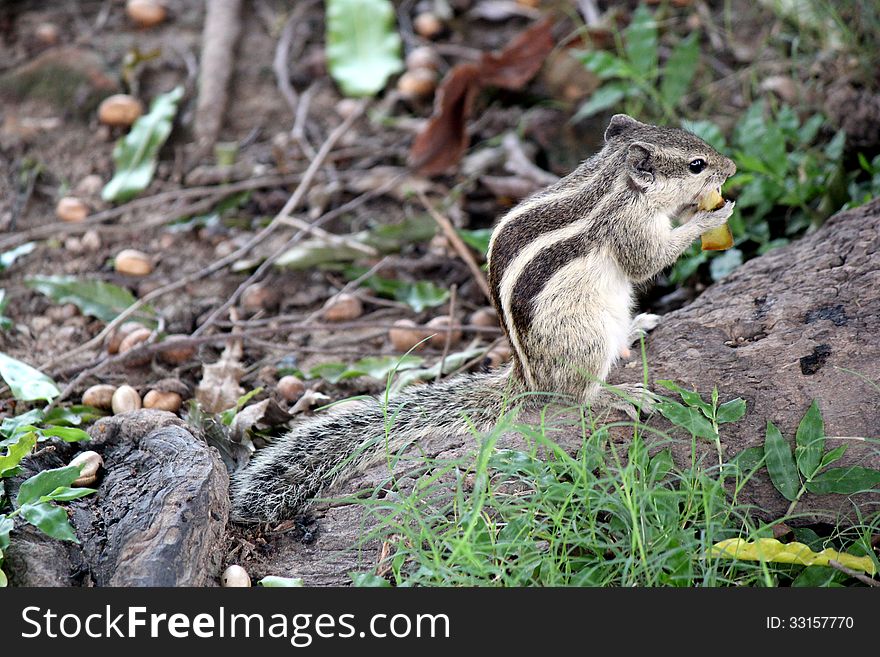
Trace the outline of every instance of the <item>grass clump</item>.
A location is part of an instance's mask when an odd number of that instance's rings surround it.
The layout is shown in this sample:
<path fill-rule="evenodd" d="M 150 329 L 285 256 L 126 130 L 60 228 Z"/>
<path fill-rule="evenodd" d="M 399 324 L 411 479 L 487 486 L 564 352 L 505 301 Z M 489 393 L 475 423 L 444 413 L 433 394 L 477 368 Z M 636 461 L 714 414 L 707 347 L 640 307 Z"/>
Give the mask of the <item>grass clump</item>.
<path fill-rule="evenodd" d="M 691 434 L 691 459 L 685 468 L 676 467 L 669 448 L 676 439 L 640 423 L 615 423 L 600 425 L 581 408 L 579 414 L 580 447 L 573 456 L 553 439 L 560 426 L 548 411 L 537 425 L 520 423 L 511 412 L 491 432 L 476 436 L 478 450 L 471 458 L 447 460 L 416 456 L 414 483 L 403 485 L 392 477 L 382 498 L 357 499 L 367 512 L 369 529 L 364 540 L 380 539 L 383 545 L 381 562 L 374 571 L 351 574 L 356 585 L 391 586 L 837 586 L 858 581 L 833 568 L 711 558 L 712 546 L 726 539 L 780 538 L 801 542 L 818 552 L 828 547 L 858 555 L 872 555 L 871 539 L 880 529 L 880 514 L 861 518 L 859 525 L 790 529 L 779 520 L 765 524 L 738 497 L 743 487 L 767 460 L 754 448 L 719 464 L 714 453 L 701 458 L 697 443 L 702 437 Z M 520 448 L 499 448 L 499 442 L 509 445 L 511 433 L 517 435 Z M 578 409 L 568 409 L 568 423 Z M 650 433 L 650 451 L 645 439 Z"/>

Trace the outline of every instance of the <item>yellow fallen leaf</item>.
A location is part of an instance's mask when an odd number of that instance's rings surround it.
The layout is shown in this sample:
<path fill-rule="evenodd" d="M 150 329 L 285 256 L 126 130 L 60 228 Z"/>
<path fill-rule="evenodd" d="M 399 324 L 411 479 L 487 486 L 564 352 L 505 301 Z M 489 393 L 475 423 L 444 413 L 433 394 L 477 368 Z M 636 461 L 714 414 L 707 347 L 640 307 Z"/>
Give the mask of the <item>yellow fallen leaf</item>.
<path fill-rule="evenodd" d="M 760 538 L 752 543 L 740 538 L 721 541 L 712 546 L 710 556 L 743 560 L 798 564 L 808 566 L 828 566 L 831 559 L 853 570 L 859 570 L 874 576 L 876 572 L 876 566 L 869 556 L 859 557 L 846 553 L 839 552 L 829 548 L 817 553 L 803 543 L 795 542 L 784 544 L 773 538 Z"/>

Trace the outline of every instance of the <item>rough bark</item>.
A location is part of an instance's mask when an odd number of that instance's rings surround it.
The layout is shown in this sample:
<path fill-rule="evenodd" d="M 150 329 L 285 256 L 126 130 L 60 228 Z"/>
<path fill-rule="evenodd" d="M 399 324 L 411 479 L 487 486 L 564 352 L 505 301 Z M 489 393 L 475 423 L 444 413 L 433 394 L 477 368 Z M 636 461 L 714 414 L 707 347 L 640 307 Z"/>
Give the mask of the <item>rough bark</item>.
<path fill-rule="evenodd" d="M 796 426 L 814 398 L 819 400 L 828 436 L 877 437 L 880 422 L 880 283 L 880 201 L 835 216 L 811 236 L 749 262 L 722 281 L 707 289 L 695 302 L 666 316 L 647 340 L 650 380 L 672 379 L 707 396 L 717 384 L 723 401 L 741 396 L 748 402 L 747 414 L 740 422 L 724 426 L 721 439 L 728 458 L 744 449 L 763 445 L 767 420 L 774 422 L 792 444 Z M 371 543 L 355 548 L 365 536 L 363 513 L 355 504 L 315 508 L 318 529 L 313 543 L 304 544 L 282 534 L 270 540 L 269 555 L 252 558 L 246 565 L 254 576 L 269 574 L 303 577 L 308 585 L 344 584 L 350 581 L 347 573 L 375 566 L 381 546 Z M 838 515 L 853 517 L 856 506 L 869 513 L 877 510 L 878 494 L 868 493 L 850 497 L 806 495 L 797 507 L 803 520 L 820 519 L 833 521 Z M 773 487 L 764 469 L 745 489 L 739 500 L 755 506 L 755 513 L 766 518 L 783 516 L 789 504 Z M 421 443 L 423 452 L 441 458 L 454 458 L 475 450 L 472 436 L 442 436 Z M 880 445 L 847 439 L 848 452 L 838 465 L 854 464 L 880 469 Z M 680 467 L 690 462 L 691 439 L 656 413 L 647 422 L 677 438 L 671 449 Z M 384 462 L 350 479 L 330 495 L 374 488 L 388 477 Z M 612 382 L 641 380 L 641 362 L 635 362 L 612 373 Z M 696 454 L 709 466 L 718 464 L 714 444 L 699 441 Z M 579 433 L 571 431 L 555 434 L 559 444 L 574 451 L 580 443 Z M 505 436 L 500 446 L 516 444 L 517 436 Z M 828 449 L 841 444 L 841 439 L 828 438 Z M 626 442 L 626 435 L 621 432 L 614 440 Z M 875 385 L 846 370 L 859 373 Z M 406 478 L 397 483 L 406 489 Z"/>
<path fill-rule="evenodd" d="M 9 558 L 13 584 L 29 586 L 67 586 L 80 584 L 103 586 L 201 586 L 215 583 L 224 554 L 226 525 L 228 514 L 228 479 L 225 468 L 214 450 L 192 435 L 178 418 L 169 413 L 145 410 L 100 420 L 90 431 L 93 438 L 87 447 L 102 454 L 106 468 L 97 486 L 99 493 L 69 504 L 71 521 L 82 544 L 61 543 L 48 538 L 28 527 L 14 533 Z M 26 476 L 38 470 L 67 463 L 73 448 L 59 445 L 59 452 L 27 465 Z"/>

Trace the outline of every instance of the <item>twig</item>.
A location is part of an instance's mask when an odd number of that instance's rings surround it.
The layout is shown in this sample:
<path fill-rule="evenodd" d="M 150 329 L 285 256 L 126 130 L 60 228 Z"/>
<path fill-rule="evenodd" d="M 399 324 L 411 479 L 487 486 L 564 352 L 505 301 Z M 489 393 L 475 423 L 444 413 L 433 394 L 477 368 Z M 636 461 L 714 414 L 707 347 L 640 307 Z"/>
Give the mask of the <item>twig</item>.
<path fill-rule="evenodd" d="M 341 235 L 332 234 L 315 225 L 291 216 L 283 219 L 280 223 L 299 229 L 327 242 L 328 244 L 345 247 L 372 257 L 379 255 L 378 251 L 374 248 L 370 246 Z"/>
<path fill-rule="evenodd" d="M 144 342 L 121 355 L 110 356 L 103 354 L 89 363 L 68 368 L 59 372 L 51 372 L 55 377 L 76 375 L 75 380 L 68 384 L 59 396 L 54 400 L 53 404 L 63 401 L 76 387 L 82 380 L 107 368 L 153 357 L 171 346 L 170 342 Z M 234 321 L 230 323 L 235 339 L 240 339 L 246 342 L 256 337 L 277 335 L 281 331 L 340 331 L 370 328 L 387 330 L 396 327 L 391 322 L 361 321 L 330 323 L 302 322 L 250 328 L 247 322 Z M 194 336 L 183 338 L 174 338 L 173 347 L 195 347 L 206 344 L 225 343 L 231 338 L 229 333 Z M 425 325 L 417 325 L 414 329 L 425 329 L 437 333 L 458 330 L 477 333 L 498 333 L 501 329 L 472 325 L 429 327 Z"/>
<path fill-rule="evenodd" d="M 232 295 L 219 308 L 215 309 L 207 319 L 194 331 L 193 335 L 198 335 L 205 332 L 211 325 L 215 323 L 222 314 L 236 303 L 246 288 L 262 279 L 265 274 L 284 253 L 297 241 L 303 236 L 304 231 L 300 231 L 292 236 L 281 248 L 267 258 L 248 279 L 241 283 Z M 356 207 L 374 196 L 382 194 L 387 190 L 380 188 L 363 194 L 349 202 L 325 214 L 312 224 L 308 224 L 311 228 L 315 228 Z M 392 188 L 389 183 L 388 188 Z"/>
<path fill-rule="evenodd" d="M 301 181 L 302 173 L 261 177 L 229 184 L 205 186 L 170 190 L 134 200 L 127 203 L 92 215 L 82 222 L 72 223 L 54 222 L 14 234 L 0 240 L 0 249 L 9 249 L 27 241 L 63 235 L 83 233 L 95 226 L 135 210 L 152 207 L 166 202 L 210 195 L 212 198 L 223 197 L 239 192 L 268 187 L 282 186 Z M 141 229 L 143 224 L 133 223 L 132 228 Z"/>
<path fill-rule="evenodd" d="M 833 568 L 850 576 L 866 584 L 871 587 L 880 587 L 880 581 L 874 579 L 864 574 L 849 568 L 834 560 L 829 560 L 829 565 Z"/>
<path fill-rule="evenodd" d="M 438 372 L 435 378 L 435 382 L 438 382 L 442 378 L 445 361 L 450 349 L 452 334 L 451 330 L 446 334 Z M 450 290 L 449 311 L 448 309 L 449 324 L 452 325 L 455 321 L 455 307 L 457 292 L 457 285 L 452 284 Z"/>
<path fill-rule="evenodd" d="M 487 299 L 491 299 L 491 293 L 485 277 L 468 248 L 463 242 L 448 219 L 437 211 L 430 202 L 422 190 L 417 189 L 416 193 L 419 199 L 431 216 L 436 221 L 459 256 L 463 260 L 470 270 L 475 280 Z"/>
<path fill-rule="evenodd" d="M 319 169 L 323 160 L 341 137 L 361 114 L 367 105 L 365 101 L 358 105 L 356 110 L 333 130 L 302 177 L 298 185 L 276 217 L 265 227 L 240 248 L 206 267 L 196 272 L 154 290 L 138 300 L 122 312 L 91 340 L 55 359 L 52 364 L 69 360 L 73 357 L 97 347 L 122 323 L 135 312 L 151 301 L 165 294 L 182 288 L 198 280 L 205 278 L 235 262 L 249 253 L 254 247 L 267 239 L 283 221 L 301 202 Z"/>

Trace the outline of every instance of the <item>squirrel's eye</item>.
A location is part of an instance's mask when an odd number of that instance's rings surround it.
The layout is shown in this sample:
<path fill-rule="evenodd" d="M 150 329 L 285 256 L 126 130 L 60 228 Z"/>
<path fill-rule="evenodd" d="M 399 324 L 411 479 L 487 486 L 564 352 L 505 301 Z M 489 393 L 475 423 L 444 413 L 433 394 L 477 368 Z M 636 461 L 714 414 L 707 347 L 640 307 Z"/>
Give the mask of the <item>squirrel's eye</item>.
<path fill-rule="evenodd" d="M 706 168 L 707 164 L 705 160 L 701 158 L 697 158 L 690 162 L 688 166 L 691 173 L 695 174 L 699 174 Z"/>

